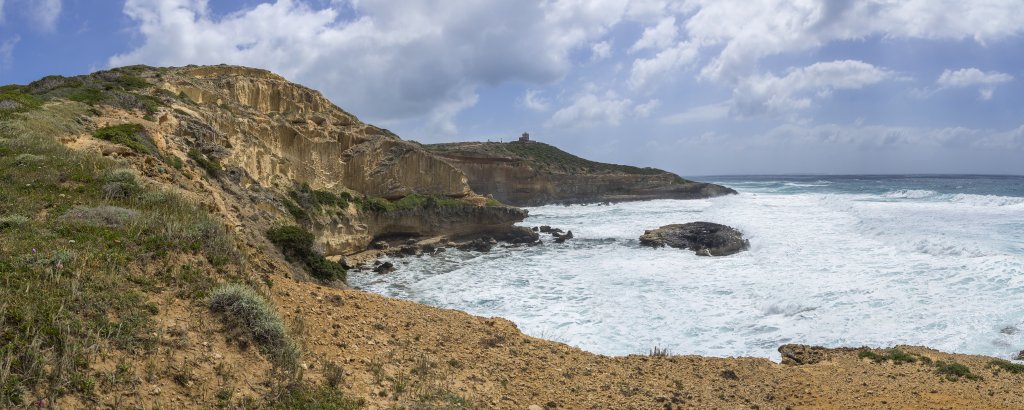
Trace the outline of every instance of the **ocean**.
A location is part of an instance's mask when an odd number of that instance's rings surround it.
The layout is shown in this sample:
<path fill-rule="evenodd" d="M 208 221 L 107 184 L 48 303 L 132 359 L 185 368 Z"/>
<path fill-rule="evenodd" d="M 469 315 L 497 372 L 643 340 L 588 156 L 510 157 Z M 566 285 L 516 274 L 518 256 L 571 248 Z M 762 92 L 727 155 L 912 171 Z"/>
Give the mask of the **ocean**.
<path fill-rule="evenodd" d="M 596 353 L 610 355 L 644 354 L 656 347 L 677 354 L 779 358 L 778 345 L 796 343 L 835 347 L 923 345 L 950 352 L 1009 357 L 1024 348 L 1024 177 L 996 176 L 733 176 L 698 178 L 736 188 L 740 195 L 702 200 L 660 200 L 602 205 L 533 207 L 523 226 L 549 225 L 574 232 L 575 238 L 565 243 L 528 247 L 497 247 L 490 253 L 450 251 L 436 256 L 391 259 L 400 270 L 386 275 L 351 271 L 349 284 L 368 291 L 487 317 L 498 316 L 511 320 L 526 334 L 562 342 Z M 739 228 L 752 243 L 749 251 L 725 257 L 698 257 L 688 250 L 641 248 L 637 239 L 647 229 L 694 221 L 716 222 Z"/>

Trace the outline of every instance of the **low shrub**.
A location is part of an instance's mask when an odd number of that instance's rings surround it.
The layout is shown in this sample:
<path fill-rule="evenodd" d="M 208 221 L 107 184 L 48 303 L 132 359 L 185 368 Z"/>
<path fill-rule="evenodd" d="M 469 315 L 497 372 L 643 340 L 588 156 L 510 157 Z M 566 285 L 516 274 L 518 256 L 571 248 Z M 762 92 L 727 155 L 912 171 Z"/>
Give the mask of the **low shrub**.
<path fill-rule="evenodd" d="M 323 281 L 346 280 L 346 270 L 339 264 L 328 260 L 313 249 L 314 238 L 313 234 L 298 226 L 282 226 L 269 229 L 266 233 L 267 238 L 278 247 L 289 261 L 303 264 L 312 276 Z"/>
<path fill-rule="evenodd" d="M 150 139 L 142 125 L 129 123 L 104 127 L 96 130 L 92 135 L 96 138 L 108 141 L 128 147 L 137 152 L 158 156 L 158 151 L 155 145 Z"/>
<path fill-rule="evenodd" d="M 858 357 L 863 358 L 867 358 L 876 363 L 880 363 L 886 361 L 891 361 L 896 364 L 911 363 L 917 362 L 919 359 L 927 359 L 897 349 L 883 350 L 880 354 L 869 350 L 864 350 L 858 353 Z"/>
<path fill-rule="evenodd" d="M 992 367 L 1009 372 L 1009 373 L 1018 374 L 1024 373 L 1024 364 L 1018 364 L 1011 362 L 1007 360 L 999 359 L 994 359 L 989 363 Z"/>
<path fill-rule="evenodd" d="M 61 220 L 67 223 L 98 227 L 119 228 L 125 227 L 136 220 L 138 216 L 138 212 L 134 210 L 115 206 L 103 205 L 95 207 L 76 206 L 61 216 Z"/>
<path fill-rule="evenodd" d="M 945 376 L 947 380 L 954 381 L 964 378 L 971 380 L 979 380 L 982 378 L 976 375 L 971 372 L 968 366 L 959 363 L 938 361 L 936 364 L 936 371 L 941 375 Z"/>
<path fill-rule="evenodd" d="M 298 347 L 288 334 L 284 321 L 267 299 L 250 287 L 239 284 L 228 284 L 214 290 L 209 299 L 209 306 L 212 311 L 222 313 L 226 324 L 242 331 L 260 348 L 261 352 L 271 358 L 276 365 L 292 370 L 297 369 L 300 353 Z"/>
<path fill-rule="evenodd" d="M 220 177 L 223 172 L 223 168 L 218 160 L 210 158 L 196 149 L 191 149 L 187 154 L 188 158 L 192 159 L 199 167 L 203 169 L 212 177 Z"/>
<path fill-rule="evenodd" d="M 0 231 L 11 229 L 18 228 L 29 223 L 29 219 L 21 215 L 15 215 L 8 215 L 0 216 Z"/>
<path fill-rule="evenodd" d="M 127 169 L 116 169 L 108 174 L 105 178 L 105 182 L 101 188 L 104 194 L 107 199 L 125 199 L 133 197 L 140 193 L 142 189 L 138 182 L 134 173 Z"/>

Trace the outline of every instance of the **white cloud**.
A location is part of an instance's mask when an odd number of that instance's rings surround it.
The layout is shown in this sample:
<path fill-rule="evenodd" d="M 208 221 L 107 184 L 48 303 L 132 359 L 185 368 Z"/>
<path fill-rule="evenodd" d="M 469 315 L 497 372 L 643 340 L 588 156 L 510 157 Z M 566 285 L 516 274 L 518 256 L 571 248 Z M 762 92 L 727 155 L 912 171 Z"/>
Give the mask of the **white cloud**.
<path fill-rule="evenodd" d="M 588 92 L 578 96 L 572 104 L 557 111 L 545 125 L 550 127 L 587 128 L 601 126 L 618 126 L 634 104 L 627 98 L 621 98 L 613 92 L 609 91 L 605 95 L 601 96 Z"/>
<path fill-rule="evenodd" d="M 542 112 L 549 110 L 550 103 L 548 100 L 540 96 L 540 91 L 535 89 L 528 89 L 521 100 L 523 106 L 530 110 Z"/>
<path fill-rule="evenodd" d="M 639 59 L 634 62 L 632 81 L 633 86 L 671 80 L 674 73 L 694 60 L 707 58 L 708 62 L 701 67 L 701 78 L 732 85 L 751 75 L 757 74 L 758 62 L 766 57 L 813 50 L 835 41 L 862 40 L 869 37 L 939 40 L 971 40 L 982 44 L 1024 33 L 1024 2 L 1017 0 L 912 0 L 900 1 L 878 0 L 847 1 L 831 0 L 808 0 L 795 2 L 790 0 L 736 1 L 706 0 L 690 0 L 679 2 L 645 0 L 629 6 L 626 17 L 643 21 L 661 21 L 675 16 L 683 30 L 675 44 L 665 44 L 662 39 L 668 37 L 668 25 L 664 26 L 663 36 L 655 36 L 658 30 L 647 28 L 635 48 L 647 47 L 663 51 L 675 49 L 677 53 L 664 55 L 659 59 Z M 694 49 L 689 58 L 680 59 L 682 49 Z"/>
<path fill-rule="evenodd" d="M 806 67 L 791 69 L 783 78 L 769 74 L 751 76 L 740 82 L 733 94 L 733 113 L 743 116 L 747 116 L 771 113 L 784 113 L 809 107 L 813 98 L 825 98 L 831 95 L 833 90 L 847 90 L 858 89 L 884 81 L 899 78 L 896 73 L 857 60 L 840 60 L 842 61 L 820 62 Z"/>
<path fill-rule="evenodd" d="M 675 24 L 675 17 L 668 17 L 659 21 L 657 25 L 645 29 L 640 39 L 630 47 L 629 52 L 633 53 L 651 48 L 659 50 L 667 47 L 673 44 L 678 33 L 678 29 Z"/>
<path fill-rule="evenodd" d="M 591 60 L 596 61 L 603 60 L 611 56 L 611 44 L 607 41 L 602 41 L 594 44 L 591 48 Z"/>
<path fill-rule="evenodd" d="M 639 89 L 647 87 L 653 82 L 663 80 L 664 76 L 671 73 L 677 69 L 693 62 L 698 56 L 699 49 L 694 44 L 686 42 L 682 42 L 671 48 L 665 49 L 652 58 L 635 60 L 633 64 L 629 81 L 630 86 L 635 89 Z"/>
<path fill-rule="evenodd" d="M 645 103 L 634 106 L 634 113 L 637 118 L 644 118 L 649 117 L 654 110 L 660 106 L 660 101 L 656 99 L 653 99 Z"/>
<path fill-rule="evenodd" d="M 0 0 L 0 24 L 4 23 L 5 17 L 4 10 L 5 0 Z"/>
<path fill-rule="evenodd" d="M 13 52 L 14 48 L 20 40 L 20 36 L 16 35 L 3 41 L 0 45 L 0 69 L 4 69 L 8 67 L 12 64 L 13 60 Z"/>
<path fill-rule="evenodd" d="M 230 63 L 266 68 L 323 91 L 339 105 L 373 121 L 425 118 L 445 129 L 457 112 L 476 103 L 478 88 L 516 80 L 534 85 L 553 82 L 568 74 L 572 66 L 570 53 L 599 39 L 621 18 L 626 0 L 609 0 L 586 2 L 498 3 L 481 0 L 458 2 L 436 1 L 408 2 L 400 7 L 383 0 L 358 1 L 348 4 L 334 3 L 319 9 L 299 0 L 280 0 L 216 17 L 208 11 L 206 0 L 127 0 L 123 11 L 135 21 L 143 42 L 137 48 L 108 60 L 114 66 L 138 63 L 169 65 Z"/>
<path fill-rule="evenodd" d="M 993 95 L 995 86 L 1004 83 L 1012 81 L 1014 77 L 1008 74 L 994 71 L 989 72 L 985 72 L 975 68 L 967 68 L 954 71 L 946 69 L 937 80 L 936 83 L 939 89 L 948 88 L 959 88 L 979 86 L 979 97 L 983 100 L 990 100 Z"/>
<path fill-rule="evenodd" d="M 730 102 L 698 106 L 690 109 L 683 112 L 667 116 L 662 118 L 661 122 L 668 124 L 677 124 L 701 122 L 719 120 L 727 117 L 730 110 Z"/>

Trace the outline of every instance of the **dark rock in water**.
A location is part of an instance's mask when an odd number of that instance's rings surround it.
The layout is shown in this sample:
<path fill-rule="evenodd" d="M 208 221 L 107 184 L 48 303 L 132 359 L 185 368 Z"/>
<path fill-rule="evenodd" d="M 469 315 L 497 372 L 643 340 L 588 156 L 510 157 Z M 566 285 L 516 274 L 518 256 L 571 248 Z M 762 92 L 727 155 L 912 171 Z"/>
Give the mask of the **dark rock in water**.
<path fill-rule="evenodd" d="M 489 252 L 493 245 L 488 242 L 481 239 L 477 239 L 470 242 L 465 243 L 458 246 L 457 249 L 464 251 L 468 251 Z"/>
<path fill-rule="evenodd" d="M 425 254 L 434 254 L 436 250 L 436 248 L 432 245 L 425 245 L 421 247 L 422 252 Z"/>
<path fill-rule="evenodd" d="M 653 230 L 646 231 L 639 239 L 641 245 L 656 247 L 668 246 L 681 249 L 690 249 L 700 256 L 721 256 L 730 255 L 745 250 L 749 248 L 749 241 L 742 238 L 742 233 L 735 229 L 724 225 L 706 222 L 691 222 L 693 223 L 667 225 Z"/>
<path fill-rule="evenodd" d="M 535 232 L 539 231 L 539 227 L 535 227 L 537 226 L 530 228 Z"/>
<path fill-rule="evenodd" d="M 541 233 L 547 233 L 551 234 L 560 233 L 564 232 L 561 229 L 557 228 L 553 228 L 550 226 L 544 225 L 546 226 L 541 226 L 539 229 Z"/>
<path fill-rule="evenodd" d="M 1021 350 L 1014 358 L 1014 360 L 1024 360 L 1024 350 Z"/>
<path fill-rule="evenodd" d="M 389 248 L 389 244 L 386 242 L 382 241 L 378 241 L 373 243 L 371 247 L 374 249 L 383 250 L 385 250 Z"/>
<path fill-rule="evenodd" d="M 495 239 L 512 244 L 528 244 L 535 243 L 539 238 L 539 234 L 530 229 L 523 227 L 514 227 L 495 235 Z"/>
<path fill-rule="evenodd" d="M 1012 326 L 1006 326 L 1000 330 L 1000 333 L 1008 335 L 1012 335 L 1018 333 L 1019 331 L 1018 327 Z"/>
<path fill-rule="evenodd" d="M 385 274 L 390 273 L 395 271 L 396 269 L 393 263 L 389 262 L 384 262 L 373 269 L 374 272 L 380 274 Z"/>
<path fill-rule="evenodd" d="M 352 269 L 355 267 L 349 263 L 348 262 L 346 258 L 342 257 L 341 257 L 338 262 L 341 267 L 346 270 Z"/>
<path fill-rule="evenodd" d="M 410 256 L 414 256 L 418 254 L 418 248 L 414 246 L 402 246 L 398 252 L 402 255 Z"/>
<path fill-rule="evenodd" d="M 563 234 L 562 234 L 556 232 L 552 234 L 555 243 L 564 243 L 566 240 L 571 239 L 574 237 L 571 230 L 570 229 L 567 233 Z"/>

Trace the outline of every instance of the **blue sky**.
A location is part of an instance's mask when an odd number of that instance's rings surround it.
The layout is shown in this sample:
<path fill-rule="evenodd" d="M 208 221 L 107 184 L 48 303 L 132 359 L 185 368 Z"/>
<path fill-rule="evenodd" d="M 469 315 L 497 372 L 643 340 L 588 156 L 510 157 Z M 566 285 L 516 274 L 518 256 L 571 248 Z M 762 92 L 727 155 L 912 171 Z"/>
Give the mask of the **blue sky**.
<path fill-rule="evenodd" d="M 189 0 L 0 0 L 0 83 L 26 83 L 49 74 L 75 75 L 126 64 L 172 65 L 229 63 L 265 68 L 322 91 L 332 101 L 363 119 L 420 142 L 511 139 L 524 131 L 577 154 L 599 160 L 665 168 L 684 175 L 755 173 L 979 173 L 1024 174 L 1024 2 L 1019 0 L 793 1 L 658 0 L 428 1 L 335 0 L 219 1 Z"/>

